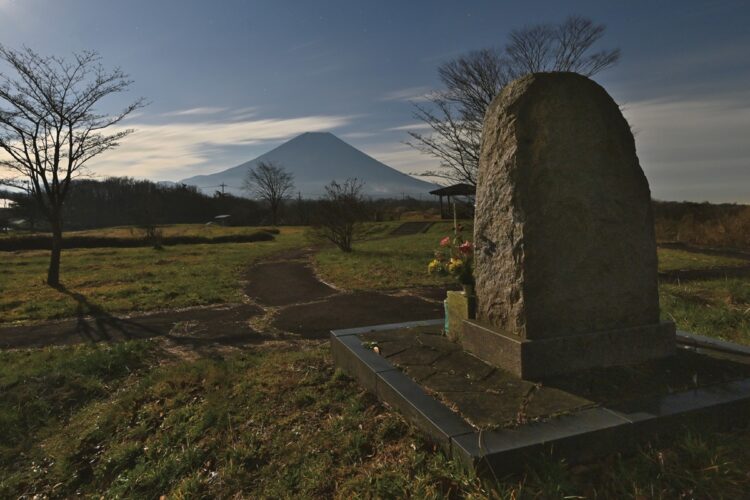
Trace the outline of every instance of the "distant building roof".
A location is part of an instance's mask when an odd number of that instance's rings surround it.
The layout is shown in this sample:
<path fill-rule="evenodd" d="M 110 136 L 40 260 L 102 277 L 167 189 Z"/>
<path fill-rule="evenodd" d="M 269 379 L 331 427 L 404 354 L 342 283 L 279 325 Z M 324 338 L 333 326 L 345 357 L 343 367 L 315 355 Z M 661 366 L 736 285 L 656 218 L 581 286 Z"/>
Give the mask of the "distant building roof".
<path fill-rule="evenodd" d="M 476 191 L 475 186 L 468 184 L 463 183 L 459 183 L 454 185 L 445 187 L 428 192 L 433 195 L 444 196 L 466 196 L 475 195 Z"/>

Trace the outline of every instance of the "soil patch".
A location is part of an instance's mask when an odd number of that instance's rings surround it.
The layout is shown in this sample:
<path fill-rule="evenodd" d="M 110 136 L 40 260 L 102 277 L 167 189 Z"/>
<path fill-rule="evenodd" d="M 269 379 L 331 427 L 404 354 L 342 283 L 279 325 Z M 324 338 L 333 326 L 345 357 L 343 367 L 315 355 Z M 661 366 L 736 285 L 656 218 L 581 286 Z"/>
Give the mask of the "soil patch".
<path fill-rule="evenodd" d="M 261 308 L 251 305 L 235 305 L 235 306 L 216 308 L 199 308 L 164 312 L 141 316 L 119 317 L 101 313 L 93 316 L 40 324 L 0 328 L 0 348 L 25 348 L 72 344 L 86 342 L 119 341 L 164 336 L 178 343 L 195 344 L 217 343 L 232 344 L 253 343 L 263 341 L 262 335 L 252 329 L 247 322 L 250 318 L 263 312 Z"/>
<path fill-rule="evenodd" d="M 280 306 L 317 300 L 331 295 L 338 292 L 336 290 L 318 280 L 309 264 L 305 262 L 287 261 L 280 261 L 276 262 L 266 262 L 251 267 L 247 274 L 248 283 L 244 292 L 261 304 L 271 306 Z"/>
<path fill-rule="evenodd" d="M 323 338 L 329 335 L 330 330 L 381 324 L 431 319 L 442 316 L 443 312 L 442 304 L 432 303 L 417 297 L 404 296 L 398 297 L 370 292 L 358 292 L 337 295 L 320 302 L 291 306 L 280 311 L 272 324 L 279 329 L 295 333 L 307 338 Z"/>

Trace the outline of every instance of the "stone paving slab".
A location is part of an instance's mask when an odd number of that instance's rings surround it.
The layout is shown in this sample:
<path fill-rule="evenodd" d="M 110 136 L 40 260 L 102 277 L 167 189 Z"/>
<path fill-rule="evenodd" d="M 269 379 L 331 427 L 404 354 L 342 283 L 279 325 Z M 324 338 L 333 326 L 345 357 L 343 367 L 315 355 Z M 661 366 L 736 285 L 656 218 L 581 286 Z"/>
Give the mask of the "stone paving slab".
<path fill-rule="evenodd" d="M 410 376 L 420 366 L 419 382 L 427 391 L 435 394 L 469 421 L 480 428 L 510 427 L 531 420 L 541 420 L 595 406 L 619 404 L 651 395 L 664 395 L 739 380 L 750 377 L 750 364 L 716 358 L 684 350 L 669 358 L 645 362 L 638 365 L 591 369 L 581 372 L 553 377 L 538 384 L 518 378 L 500 369 L 496 368 L 461 350 L 459 346 L 442 335 L 438 326 L 417 329 L 382 331 L 363 334 L 360 338 L 371 348 L 377 347 L 378 353 Z"/>

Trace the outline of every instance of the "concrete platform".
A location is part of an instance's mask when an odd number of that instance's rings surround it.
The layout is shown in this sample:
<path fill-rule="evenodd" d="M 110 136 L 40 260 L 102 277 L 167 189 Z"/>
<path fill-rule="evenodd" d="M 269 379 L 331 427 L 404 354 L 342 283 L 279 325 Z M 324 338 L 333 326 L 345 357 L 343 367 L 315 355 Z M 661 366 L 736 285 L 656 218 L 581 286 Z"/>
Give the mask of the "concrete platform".
<path fill-rule="evenodd" d="M 335 363 L 383 401 L 396 409 L 465 466 L 481 472 L 505 473 L 522 468 L 527 459 L 545 454 L 563 458 L 572 463 L 590 461 L 613 452 L 626 450 L 658 434 L 681 432 L 686 424 L 696 424 L 703 428 L 721 428 L 746 420 L 750 412 L 750 348 L 682 332 L 677 333 L 678 349 L 674 358 L 657 360 L 635 367 L 615 367 L 531 382 L 490 366 L 439 335 L 444 320 L 440 320 L 372 326 L 331 332 L 331 347 Z"/>

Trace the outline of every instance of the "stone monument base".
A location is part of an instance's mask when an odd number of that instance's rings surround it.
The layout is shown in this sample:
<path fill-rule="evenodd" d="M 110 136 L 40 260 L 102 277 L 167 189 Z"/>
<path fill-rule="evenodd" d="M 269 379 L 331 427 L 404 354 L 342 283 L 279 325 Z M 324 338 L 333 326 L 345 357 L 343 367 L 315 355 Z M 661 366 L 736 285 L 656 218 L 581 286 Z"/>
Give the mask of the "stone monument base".
<path fill-rule="evenodd" d="M 548 376 L 592 368 L 635 364 L 651 359 L 674 355 L 676 343 L 676 330 L 673 322 L 664 322 L 643 326 L 577 335 L 534 340 L 526 339 L 504 332 L 475 320 L 465 320 L 462 325 L 461 342 L 464 349 L 485 362 L 503 369 L 523 379 L 541 379 Z"/>
<path fill-rule="evenodd" d="M 516 471 L 523 472 L 530 461 L 545 456 L 564 460 L 569 464 L 585 463 L 617 453 L 632 451 L 656 435 L 667 436 L 747 425 L 747 416 L 750 412 L 750 348 L 677 331 L 674 356 L 621 367 L 612 367 L 552 377 L 541 384 L 523 380 L 464 352 L 460 346 L 441 335 L 444 319 L 428 321 L 363 327 L 331 332 L 332 357 L 337 366 L 420 429 L 460 464 L 492 479 Z"/>

